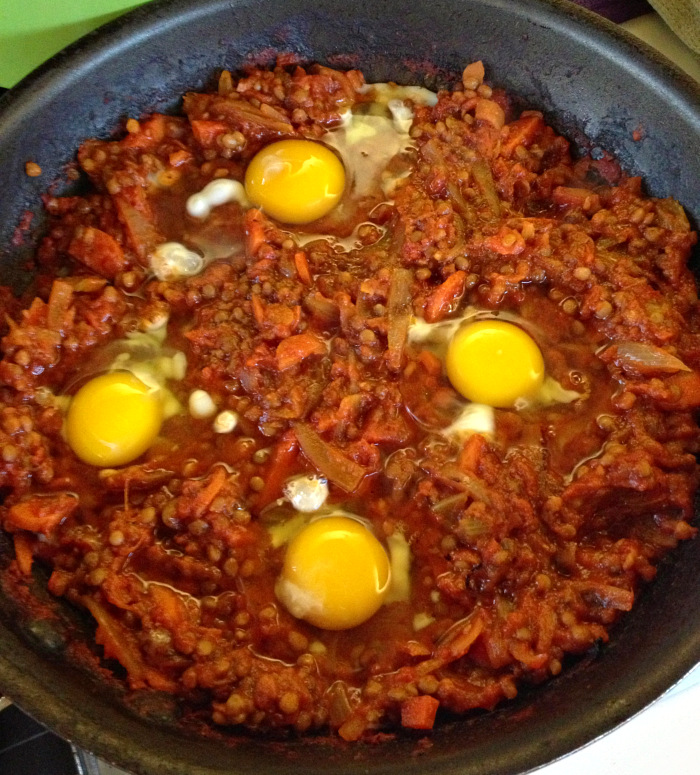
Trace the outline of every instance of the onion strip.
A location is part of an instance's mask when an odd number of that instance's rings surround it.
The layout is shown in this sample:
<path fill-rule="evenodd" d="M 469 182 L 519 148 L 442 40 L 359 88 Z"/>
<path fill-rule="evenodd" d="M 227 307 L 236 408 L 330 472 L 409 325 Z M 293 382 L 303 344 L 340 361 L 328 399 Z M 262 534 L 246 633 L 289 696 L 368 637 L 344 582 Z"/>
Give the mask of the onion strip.
<path fill-rule="evenodd" d="M 350 494 L 356 490 L 367 473 L 365 468 L 349 458 L 323 440 L 308 424 L 298 424 L 293 428 L 302 451 L 312 464 L 330 481 Z"/>
<path fill-rule="evenodd" d="M 643 374 L 656 372 L 661 373 L 676 373 L 680 371 L 688 372 L 693 371 L 679 359 L 662 348 L 646 343 L 628 341 L 617 344 L 615 361 L 623 368 L 631 368 Z"/>

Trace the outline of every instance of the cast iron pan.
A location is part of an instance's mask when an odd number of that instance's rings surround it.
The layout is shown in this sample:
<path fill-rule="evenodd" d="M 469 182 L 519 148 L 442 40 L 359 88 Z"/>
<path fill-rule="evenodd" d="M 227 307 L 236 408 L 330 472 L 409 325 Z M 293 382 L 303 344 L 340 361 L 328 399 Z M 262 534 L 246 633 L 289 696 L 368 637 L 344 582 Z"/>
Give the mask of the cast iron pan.
<path fill-rule="evenodd" d="M 680 199 L 697 227 L 700 216 L 700 90 L 669 63 L 602 20 L 566 2 L 551 0 L 385 0 L 175 0 L 150 4 L 91 35 L 50 61 L 3 98 L 0 132 L 0 280 L 21 286 L 27 245 L 16 245 L 15 228 L 25 210 L 34 212 L 34 232 L 41 229 L 39 195 L 51 180 L 59 179 L 81 141 L 90 136 L 107 136 L 127 117 L 153 110 L 173 110 L 185 90 L 209 85 L 219 68 L 237 68 L 251 61 L 272 62 L 275 51 L 294 52 L 306 60 L 362 68 L 370 81 L 423 82 L 434 89 L 474 59 L 484 59 L 489 81 L 521 96 L 527 105 L 544 110 L 550 122 L 588 151 L 611 151 L 629 173 L 644 175 L 650 194 Z M 10 601 L 0 599 L 0 689 L 60 734 L 139 775 L 332 773 L 347 775 L 395 773 L 429 775 L 509 775 L 526 772 L 582 746 L 632 716 L 680 679 L 700 658 L 700 540 L 684 542 L 596 657 L 582 660 L 554 680 L 494 712 L 441 723 L 426 743 L 408 732 L 380 745 L 343 745 L 327 739 L 293 739 L 237 738 L 231 746 L 215 740 L 192 739 L 158 722 L 158 705 L 144 709 L 146 720 L 124 709 L 106 685 L 62 661 L 62 634 L 36 624 L 23 629 L 16 625 Z M 23 174 L 26 160 L 38 161 L 44 174 L 32 180 Z"/>

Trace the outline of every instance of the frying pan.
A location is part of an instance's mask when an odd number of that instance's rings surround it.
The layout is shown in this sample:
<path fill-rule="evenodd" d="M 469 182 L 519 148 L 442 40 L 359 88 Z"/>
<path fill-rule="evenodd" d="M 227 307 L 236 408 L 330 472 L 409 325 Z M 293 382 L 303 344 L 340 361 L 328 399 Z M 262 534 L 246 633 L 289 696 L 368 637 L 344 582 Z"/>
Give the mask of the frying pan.
<path fill-rule="evenodd" d="M 87 37 L 54 58 L 1 100 L 0 136 L 0 280 L 19 288 L 26 280 L 24 262 L 42 225 L 39 195 L 51 180 L 59 180 L 81 141 L 90 136 L 107 136 L 128 116 L 175 109 L 184 90 L 207 86 L 220 68 L 272 62 L 276 51 L 293 52 L 305 60 L 362 68 L 370 81 L 422 82 L 432 88 L 448 83 L 469 60 L 484 59 L 488 80 L 521 97 L 525 105 L 543 110 L 550 122 L 586 152 L 610 151 L 630 174 L 643 174 L 649 194 L 680 199 L 696 226 L 700 216 L 700 90 L 668 62 L 601 19 L 561 0 L 384 0 L 177 0 L 150 4 Z M 123 767 L 143 775 L 320 774 L 512 775 L 529 771 L 583 745 L 632 716 L 679 680 L 700 658 L 700 540 L 680 545 L 599 653 L 580 660 L 555 679 L 491 713 L 443 721 L 426 739 L 405 732 L 380 744 L 345 744 L 327 737 L 279 739 L 239 736 L 227 741 L 190 737 L 165 721 L 168 708 L 155 696 L 136 710 L 123 704 L 116 688 L 65 660 L 65 633 L 40 621 L 19 625 L 12 601 L 0 596 L 0 689 L 61 735 Z M 34 214 L 31 233 L 21 241 L 15 229 L 26 210 Z M 23 174 L 26 160 L 38 162 L 44 174 L 32 180 Z M 9 546 L 0 545 L 0 561 L 8 562 Z"/>

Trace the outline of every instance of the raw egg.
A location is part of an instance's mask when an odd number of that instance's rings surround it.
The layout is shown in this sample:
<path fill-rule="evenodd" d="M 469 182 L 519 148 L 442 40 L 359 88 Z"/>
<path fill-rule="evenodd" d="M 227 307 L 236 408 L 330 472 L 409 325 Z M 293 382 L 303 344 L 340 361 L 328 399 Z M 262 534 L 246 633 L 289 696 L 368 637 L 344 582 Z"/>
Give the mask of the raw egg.
<path fill-rule="evenodd" d="M 312 521 L 293 538 L 287 548 L 283 569 L 276 587 L 277 596 L 293 616 L 326 630 L 342 630 L 354 627 L 369 619 L 381 606 L 389 590 L 391 577 L 390 563 L 386 551 L 376 537 L 360 521 L 342 516 L 331 516 Z"/>
<path fill-rule="evenodd" d="M 244 184 L 235 179 L 217 178 L 189 196 L 186 203 L 186 214 L 199 221 L 207 220 L 214 209 L 226 203 L 235 202 L 244 210 L 256 207 L 286 225 L 285 231 L 299 247 L 317 240 L 325 240 L 341 253 L 363 245 L 356 232 L 367 222 L 372 223 L 371 213 L 378 204 L 391 200 L 396 190 L 414 166 L 416 141 L 409 135 L 414 116 L 413 105 L 436 105 L 438 95 L 423 88 L 380 83 L 364 85 L 359 91 L 364 96 L 353 108 L 340 114 L 340 121 L 317 140 L 290 139 L 274 142 L 259 151 L 248 164 Z M 197 273 L 210 262 L 236 254 L 242 246 L 204 237 L 197 230 L 185 232 L 182 238 L 186 244 L 171 242 L 158 246 L 148 259 L 157 278 L 169 280 Z M 332 213 L 333 221 L 328 233 L 310 231 L 304 226 Z M 378 234 L 384 230 L 374 224 Z"/>
<path fill-rule="evenodd" d="M 129 372 L 119 371 L 94 377 L 81 388 L 71 400 L 65 424 L 66 440 L 77 456 L 84 462 L 94 466 L 107 467 L 122 465 L 135 460 L 149 448 L 159 432 L 163 418 L 163 408 L 159 390 L 149 386 Z"/>
<path fill-rule="evenodd" d="M 538 346 L 526 332 L 514 324 L 496 320 L 484 320 L 463 326 L 453 336 L 448 347 L 445 362 L 448 378 L 458 392 L 472 402 L 505 408 L 514 406 L 518 399 L 534 396 L 542 385 L 545 372 L 543 358 Z"/>
<path fill-rule="evenodd" d="M 345 173 L 342 162 L 328 147 L 314 141 L 289 139 L 272 143 L 257 153 L 248 165 L 245 176 L 245 192 L 251 201 L 269 215 L 285 223 L 298 224 L 310 223 L 329 213 L 339 202 L 345 188 Z"/>

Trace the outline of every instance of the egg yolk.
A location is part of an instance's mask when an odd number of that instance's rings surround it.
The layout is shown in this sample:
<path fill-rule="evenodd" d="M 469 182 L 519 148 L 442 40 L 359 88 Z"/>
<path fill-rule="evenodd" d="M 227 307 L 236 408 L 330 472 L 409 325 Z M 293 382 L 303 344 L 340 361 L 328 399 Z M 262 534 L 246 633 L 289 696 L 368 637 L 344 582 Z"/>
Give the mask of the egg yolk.
<path fill-rule="evenodd" d="M 380 607 L 389 588 L 390 576 L 390 563 L 386 552 L 375 536 L 359 522 L 351 518 L 330 516 L 311 522 L 289 543 L 282 572 L 275 593 L 292 615 L 326 630 L 341 630 L 355 627 L 370 618 Z"/>
<path fill-rule="evenodd" d="M 303 224 L 311 222 L 330 212 L 336 205 L 342 196 L 345 184 L 345 170 L 339 158 L 327 147 L 309 140 L 283 140 L 268 145 L 256 154 L 249 164 L 245 176 L 245 191 L 251 202 L 271 216 L 283 222 L 293 224 Z"/>
<path fill-rule="evenodd" d="M 459 329 L 449 343 L 445 362 L 448 377 L 457 391 L 470 401 L 502 408 L 512 407 L 519 398 L 533 397 L 544 381 L 544 364 L 541 352 L 531 337 L 519 327 L 503 321 L 486 320 L 469 324 Z"/>
<path fill-rule="evenodd" d="M 158 390 L 153 390 L 129 372 L 114 372 L 93 378 L 78 391 L 70 403 L 65 426 L 66 440 L 75 453 L 82 461 L 91 465 L 103 467 L 116 466 L 131 462 L 145 452 L 152 443 L 159 432 L 163 417 L 162 406 Z"/>

